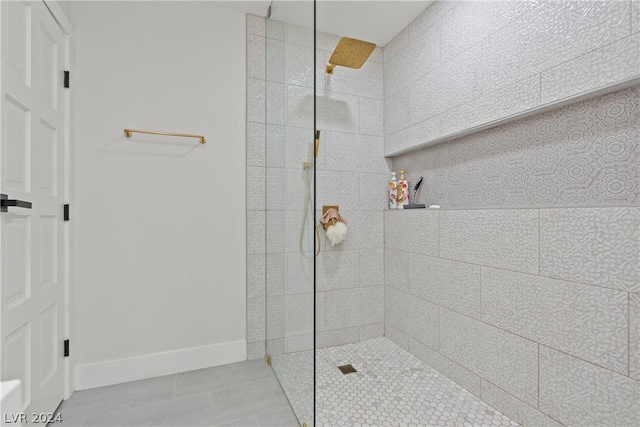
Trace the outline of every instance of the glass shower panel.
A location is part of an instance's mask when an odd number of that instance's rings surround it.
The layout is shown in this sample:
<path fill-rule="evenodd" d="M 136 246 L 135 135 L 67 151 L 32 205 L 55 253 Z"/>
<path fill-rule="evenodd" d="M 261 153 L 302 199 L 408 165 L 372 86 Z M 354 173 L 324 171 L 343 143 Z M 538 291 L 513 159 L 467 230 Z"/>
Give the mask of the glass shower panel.
<path fill-rule="evenodd" d="M 266 81 L 265 85 L 266 105 L 266 145 L 265 149 L 266 179 L 266 290 L 266 344 L 267 354 L 276 375 L 301 425 L 311 426 L 314 422 L 314 259 L 315 252 L 314 227 L 314 160 L 313 156 L 314 138 L 314 39 L 312 30 L 268 19 L 266 23 Z"/>

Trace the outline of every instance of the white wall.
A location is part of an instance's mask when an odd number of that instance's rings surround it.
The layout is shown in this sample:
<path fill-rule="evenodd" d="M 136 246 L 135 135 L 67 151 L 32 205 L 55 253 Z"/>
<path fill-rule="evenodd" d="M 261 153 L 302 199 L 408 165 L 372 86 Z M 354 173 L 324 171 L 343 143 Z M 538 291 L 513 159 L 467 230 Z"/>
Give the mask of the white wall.
<path fill-rule="evenodd" d="M 196 2 L 72 2 L 71 9 L 75 33 L 75 72 L 70 81 L 76 102 L 76 204 L 72 221 L 76 221 L 77 389 L 245 359 L 246 232 L 245 227 L 245 15 Z M 206 135 L 205 146 L 193 139 L 137 135 L 128 140 L 122 133 L 126 127 Z"/>

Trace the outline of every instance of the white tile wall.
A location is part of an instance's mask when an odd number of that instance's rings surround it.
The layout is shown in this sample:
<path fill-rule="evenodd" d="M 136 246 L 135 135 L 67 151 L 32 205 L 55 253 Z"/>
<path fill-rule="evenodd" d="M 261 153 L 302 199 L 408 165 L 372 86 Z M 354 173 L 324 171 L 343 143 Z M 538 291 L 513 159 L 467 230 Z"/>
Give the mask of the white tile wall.
<path fill-rule="evenodd" d="M 482 303 L 483 321 L 567 353 L 626 375 L 628 370 L 629 329 L 626 292 L 612 290 L 497 269 L 482 267 Z"/>
<path fill-rule="evenodd" d="M 561 424 L 529 405 L 491 383 L 483 379 L 481 382 L 481 398 L 489 404 L 497 408 L 512 419 L 526 426 L 539 427 L 560 427 Z"/>
<path fill-rule="evenodd" d="M 636 426 L 640 424 L 640 384 L 636 380 L 596 366 L 543 346 L 540 351 L 540 409 L 564 424 L 580 426 Z"/>
<path fill-rule="evenodd" d="M 538 210 L 489 210 L 467 211 L 440 211 L 440 232 L 441 254 L 444 258 L 534 274 L 538 273 Z"/>
<path fill-rule="evenodd" d="M 583 280 L 592 276 L 590 270 L 612 258 L 607 273 L 633 279 L 640 257 L 638 207 L 609 208 L 497 209 L 418 211 L 389 211 L 385 213 L 385 335 L 398 344 L 525 425 L 629 425 L 630 416 L 640 416 L 639 408 L 629 404 L 637 395 L 640 293 L 628 293 L 629 289 L 590 283 Z M 415 242 L 401 225 L 418 230 L 431 230 L 421 238 L 440 241 L 440 251 L 430 256 L 422 254 L 423 246 Z M 556 263 L 586 275 L 561 278 L 545 277 L 543 259 L 563 258 Z M 597 392 L 587 379 L 593 372 L 605 382 L 603 405 L 589 407 Z M 542 351 L 560 355 L 544 366 Z M 551 254 L 547 248 L 546 239 L 557 242 L 558 252 Z M 582 404 L 571 396 L 578 389 L 587 403 Z M 493 256 L 496 247 L 509 248 L 508 253 Z M 562 368 L 552 366 L 564 356 Z M 439 219 L 439 226 L 432 226 L 434 215 Z M 621 408 L 622 414 L 612 414 L 613 408 Z M 601 249 L 601 242 L 608 242 L 607 250 Z M 488 154 L 481 149 L 476 155 Z M 605 282 L 616 284 L 615 278 Z M 503 265 L 490 266 L 494 261 Z"/>
<path fill-rule="evenodd" d="M 495 122 L 512 120 L 523 114 L 531 114 L 558 103 L 640 78 L 640 62 L 637 36 L 629 37 L 638 32 L 637 3 L 624 1 L 545 2 L 536 0 L 512 2 L 437 1 L 385 47 L 384 92 L 386 105 L 397 107 L 406 94 L 411 94 L 410 109 L 406 112 L 406 103 L 399 109 L 388 110 L 385 115 L 385 127 L 388 137 L 385 142 L 385 152 L 388 157 L 484 128 Z"/>
<path fill-rule="evenodd" d="M 640 34 L 636 34 L 578 57 L 570 61 L 548 69 L 541 73 L 541 100 L 544 105 L 611 86 L 620 82 L 632 80 L 640 75 Z"/>
<path fill-rule="evenodd" d="M 410 295 L 392 288 L 385 288 L 385 302 L 384 309 L 386 322 L 411 337 L 428 346 L 438 349 L 439 329 L 438 318 L 439 320 L 438 306 L 427 301 L 415 298 Z"/>
<path fill-rule="evenodd" d="M 593 209 L 545 209 L 540 211 L 540 274 L 545 276 L 632 292 L 640 292 L 640 264 L 637 257 L 640 252 L 640 208 L 595 208 Z"/>
<path fill-rule="evenodd" d="M 630 363 L 629 367 L 630 371 L 630 376 L 636 380 L 640 380 L 640 294 L 629 294 L 629 299 L 630 308 L 629 306 L 630 320 Z"/>
<path fill-rule="evenodd" d="M 441 309 L 440 328 L 440 346 L 439 350 L 442 354 L 533 406 L 538 406 L 538 344 L 481 322 L 445 309 Z"/>
<path fill-rule="evenodd" d="M 431 367 L 435 369 L 477 396 L 481 396 L 481 377 L 466 369 L 457 363 L 447 358 L 438 352 L 409 337 L 408 351 Z"/>

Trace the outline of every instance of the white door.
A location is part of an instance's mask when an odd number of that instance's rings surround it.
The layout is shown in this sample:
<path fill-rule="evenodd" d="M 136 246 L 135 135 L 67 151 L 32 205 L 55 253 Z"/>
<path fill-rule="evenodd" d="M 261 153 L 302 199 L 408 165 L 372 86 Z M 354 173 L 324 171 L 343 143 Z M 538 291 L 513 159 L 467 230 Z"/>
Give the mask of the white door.
<path fill-rule="evenodd" d="M 42 1 L 0 1 L 1 62 L 0 192 L 10 199 L 32 203 L 31 208 L 11 206 L 0 215 L 1 304 L 0 309 L 0 358 L 1 380 L 21 379 L 23 410 L 26 414 L 53 412 L 64 397 L 65 367 L 63 356 L 65 296 L 64 286 L 65 248 L 63 214 L 64 196 L 64 171 L 65 109 L 63 81 L 66 52 L 65 36 Z"/>

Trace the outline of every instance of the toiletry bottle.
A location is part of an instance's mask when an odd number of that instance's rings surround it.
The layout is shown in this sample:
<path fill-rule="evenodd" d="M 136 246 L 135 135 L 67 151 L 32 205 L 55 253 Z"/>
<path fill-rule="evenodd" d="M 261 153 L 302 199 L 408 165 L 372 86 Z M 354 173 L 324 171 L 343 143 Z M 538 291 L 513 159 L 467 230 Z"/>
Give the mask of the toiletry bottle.
<path fill-rule="evenodd" d="M 404 206 L 409 204 L 409 187 L 408 182 L 405 178 L 404 171 L 399 171 L 400 175 L 400 179 L 397 185 L 397 203 L 398 209 L 404 209 Z"/>
<path fill-rule="evenodd" d="M 389 209 L 396 209 L 398 208 L 397 201 L 397 188 L 398 184 L 396 180 L 396 173 L 392 171 L 391 176 L 391 180 L 389 183 Z"/>

